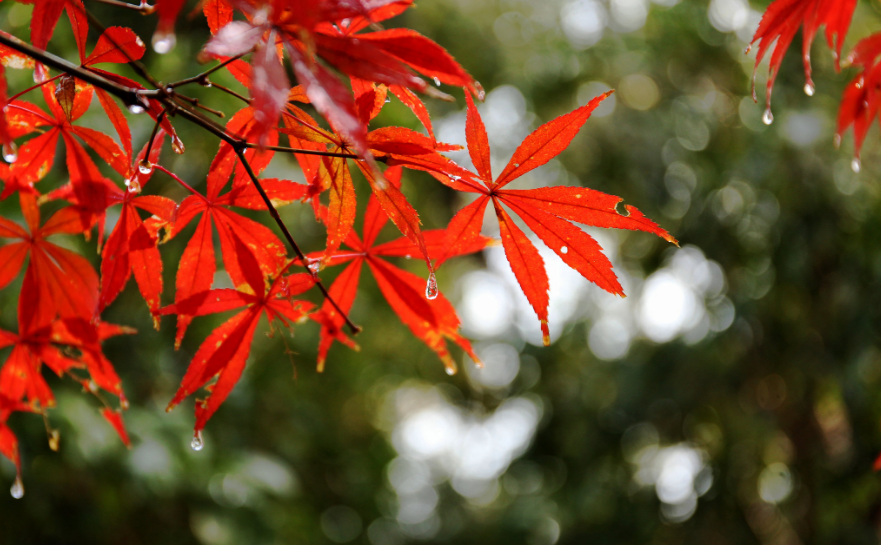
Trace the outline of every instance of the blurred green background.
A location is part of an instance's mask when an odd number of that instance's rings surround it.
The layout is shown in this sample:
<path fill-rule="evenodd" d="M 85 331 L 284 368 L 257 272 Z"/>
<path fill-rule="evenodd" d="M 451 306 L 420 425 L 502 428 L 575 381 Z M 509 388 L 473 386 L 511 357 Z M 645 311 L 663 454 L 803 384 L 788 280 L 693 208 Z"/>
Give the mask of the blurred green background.
<path fill-rule="evenodd" d="M 108 321 L 136 327 L 141 333 L 105 343 L 132 404 L 125 417 L 134 445 L 128 452 L 98 413 L 98 403 L 70 381 L 48 377 L 59 399 L 49 421 L 61 431 L 61 452 L 50 452 L 40 416 L 16 413 L 9 421 L 21 442 L 27 493 L 21 501 L 0 494 L 0 544 L 66 543 L 261 544 L 302 543 L 613 544 L 876 543 L 881 529 L 881 488 L 870 466 L 881 447 L 881 351 L 878 338 L 881 315 L 881 206 L 878 181 L 881 152 L 876 129 L 870 132 L 859 175 L 851 169 L 852 137 L 832 147 L 838 99 L 853 70 L 835 74 L 828 49 L 819 39 L 812 50 L 817 94 L 805 97 L 799 37 L 784 61 L 774 93 L 774 123 L 767 127 L 749 92 L 755 53 L 743 54 L 765 6 L 738 0 L 425 0 L 389 24 L 416 28 L 445 46 L 489 91 L 481 110 L 488 129 L 497 172 L 530 130 L 611 87 L 616 90 L 561 156 L 514 186 L 581 185 L 621 196 L 678 237 L 681 250 L 647 234 L 591 229 L 614 263 L 629 297 L 618 299 L 589 284 L 545 250 L 551 284 L 551 348 L 540 348 L 538 322 L 519 293 L 499 248 L 450 262 L 439 274 L 442 291 L 458 306 L 463 328 L 488 366 L 480 372 L 457 351 L 464 372 L 449 378 L 437 358 L 397 320 L 366 273 L 352 315 L 364 328 L 358 353 L 335 345 L 323 375 L 314 372 L 317 326 L 303 325 L 289 338 L 260 328 L 244 378 L 206 428 L 204 450 L 191 451 L 192 399 L 167 415 L 164 410 L 199 343 L 225 316 L 197 319 L 179 352 L 174 352 L 171 318 L 156 332 L 132 282 L 105 314 Z M 170 82 L 199 72 L 193 57 L 208 36 L 203 17 L 180 20 L 176 50 L 165 56 L 149 52 L 144 61 L 157 78 Z M 404 189 L 429 228 L 442 227 L 464 201 L 424 175 L 407 172 Z M 218 142 L 182 121 L 176 122 L 188 152 L 177 157 L 166 147 L 162 163 L 199 188 Z M 464 101 L 455 89 L 456 104 L 429 102 L 439 139 L 464 144 Z M 304 205 L 290 205 L 282 215 L 305 249 L 320 250 L 324 233 Z M 85 0 L 104 23 L 131 26 L 149 42 L 154 20 Z M 877 2 L 860 3 L 844 51 L 881 26 Z M 2 28 L 26 39 L 31 6 L 0 3 Z M 166 302 L 171 301 L 175 264 L 193 227 L 164 247 Z M 0 327 L 14 330 L 18 281 L 0 294 Z M 418 127 L 411 113 L 393 99 L 377 121 Z M 50 49 L 75 61 L 69 25 L 63 16 Z M 191 92 L 230 115 L 240 105 L 222 93 L 200 88 Z M 303 181 L 293 160 L 279 156 L 265 174 Z M 185 192 L 157 174 L 146 191 L 181 198 Z M 136 148 L 144 144 L 152 123 L 143 117 L 132 119 Z M 95 103 L 83 124 L 113 132 Z M 42 191 L 67 181 L 60 156 Z M 13 92 L 29 85 L 30 73 L 7 70 Z M 62 242 L 96 258 L 95 244 L 79 237 Z M 5 217 L 21 217 L 14 199 L 0 204 Z M 14 467 L 1 461 L 0 482 L 12 484 Z M 757 70 L 760 102 L 768 65 Z M 401 264 L 424 276 L 424 266 L 404 260 Z"/>

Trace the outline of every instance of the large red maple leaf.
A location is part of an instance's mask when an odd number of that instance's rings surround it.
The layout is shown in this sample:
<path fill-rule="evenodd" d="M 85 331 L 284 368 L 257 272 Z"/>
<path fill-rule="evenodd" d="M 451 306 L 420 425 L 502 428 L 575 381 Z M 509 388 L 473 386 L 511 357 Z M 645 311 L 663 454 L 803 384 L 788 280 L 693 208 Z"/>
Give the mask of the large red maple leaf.
<path fill-rule="evenodd" d="M 350 263 L 338 276 L 329 289 L 330 295 L 342 312 L 347 313 L 353 305 L 364 263 L 368 266 L 386 300 L 404 324 L 408 326 L 414 335 L 436 352 L 450 373 L 455 373 L 456 366 L 447 348 L 446 339 L 451 340 L 464 349 L 475 361 L 479 361 L 474 353 L 468 340 L 459 334 L 459 321 L 453 306 L 438 290 L 431 274 L 427 283 L 425 279 L 396 267 L 381 257 L 411 257 L 420 253 L 423 249 L 406 236 L 386 243 L 375 245 L 376 238 L 389 219 L 384 212 L 379 198 L 375 194 L 370 196 L 363 224 L 363 240 L 350 230 L 344 243 L 348 249 L 312 254 L 312 258 L 324 258 L 330 266 Z M 351 347 L 356 345 L 342 333 L 343 317 L 327 300 L 314 318 L 322 324 L 318 355 L 318 369 L 323 370 L 328 351 L 335 339 Z M 440 229 L 423 232 L 425 252 L 434 258 L 443 253 L 448 233 Z M 475 236 L 468 243 L 459 245 L 448 257 L 477 252 L 493 242 L 491 238 Z M 388 183 L 397 187 L 401 178 L 401 167 L 391 167 L 384 173 Z"/>
<path fill-rule="evenodd" d="M 281 272 L 273 278 L 264 273 L 252 248 L 234 231 L 230 232 L 238 268 L 245 282 L 236 289 L 218 289 L 201 291 L 160 310 L 160 314 L 175 314 L 192 317 L 245 308 L 218 327 L 206 338 L 194 356 L 178 391 L 168 406 L 168 411 L 216 377 L 217 381 L 206 388 L 211 392 L 206 399 L 196 402 L 195 446 L 201 445 L 200 434 L 206 423 L 227 397 L 241 375 L 250 351 L 251 342 L 260 318 L 265 314 L 271 325 L 277 322 L 288 328 L 304 319 L 314 305 L 305 301 L 295 301 L 293 297 L 311 288 L 315 282 L 308 272 L 285 276 Z"/>
<path fill-rule="evenodd" d="M 478 198 L 455 215 L 448 228 L 444 254 L 439 257 L 435 265 L 439 267 L 446 259 L 471 244 L 480 233 L 487 205 L 491 202 L 499 221 L 501 237 L 506 256 L 517 280 L 539 319 L 545 346 L 550 343 L 548 320 L 548 278 L 541 255 L 524 232 L 512 220 L 503 206 L 515 212 L 532 231 L 568 265 L 605 290 L 617 295 L 624 295 L 611 264 L 596 241 L 573 222 L 600 227 L 610 227 L 650 232 L 676 244 L 674 238 L 632 206 L 626 205 L 627 215 L 622 215 L 616 208 L 621 198 L 582 187 L 549 187 L 526 190 L 511 190 L 503 188 L 517 178 L 553 159 L 566 148 L 600 102 L 610 95 L 611 91 L 593 99 L 587 104 L 539 127 L 522 142 L 501 174 L 493 182 L 487 133 L 473 100 L 467 94 L 466 138 L 469 152 L 483 186 L 461 185 L 461 190 L 481 194 Z"/>

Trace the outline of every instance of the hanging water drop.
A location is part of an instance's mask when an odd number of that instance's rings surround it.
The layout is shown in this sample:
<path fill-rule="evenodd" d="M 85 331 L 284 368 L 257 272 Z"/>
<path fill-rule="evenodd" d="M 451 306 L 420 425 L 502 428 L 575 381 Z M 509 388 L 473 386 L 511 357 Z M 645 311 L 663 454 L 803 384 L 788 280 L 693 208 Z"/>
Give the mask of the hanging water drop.
<path fill-rule="evenodd" d="M 176 36 L 172 33 L 166 33 L 156 33 L 153 35 L 152 42 L 153 48 L 156 53 L 165 54 L 171 51 L 174 47 L 176 43 Z"/>
<path fill-rule="evenodd" d="M 308 263 L 308 268 L 313 277 L 317 277 L 318 274 L 320 269 L 320 260 L 313 260 Z"/>
<path fill-rule="evenodd" d="M 426 290 L 425 294 L 427 299 L 432 300 L 436 299 L 439 294 L 438 286 L 436 276 L 434 272 L 431 272 L 428 277 L 426 286 Z"/>
<path fill-rule="evenodd" d="M 137 115 L 142 114 L 146 111 L 144 107 L 142 105 L 138 104 L 132 104 L 128 106 L 128 111 L 132 114 Z"/>
<path fill-rule="evenodd" d="M 773 123 L 774 117 L 772 113 L 770 108 L 766 109 L 763 115 L 762 120 L 764 124 L 769 125 Z"/>
<path fill-rule="evenodd" d="M 567 246 L 563 246 L 560 251 L 563 254 L 567 254 L 568 252 L 568 248 Z"/>
<path fill-rule="evenodd" d="M 452 376 L 456 374 L 457 372 L 455 365 L 447 365 L 449 366 L 445 366 L 445 371 L 447 375 Z"/>
<path fill-rule="evenodd" d="M 139 172 L 143 175 L 150 175 L 153 171 L 153 166 L 151 162 L 145 159 L 139 162 L 138 167 Z"/>
<path fill-rule="evenodd" d="M 136 37 L 136 44 L 140 47 L 145 47 L 145 45 L 141 38 L 140 37 Z"/>
<path fill-rule="evenodd" d="M 14 142 L 10 142 L 2 145 L 2 152 L 4 161 L 11 164 L 18 160 L 18 156 L 17 147 Z"/>
<path fill-rule="evenodd" d="M 126 180 L 125 184 L 131 193 L 140 193 L 141 189 L 141 185 L 135 176 L 131 178 Z"/>
<path fill-rule="evenodd" d="M 204 444 L 201 431 L 197 431 L 191 441 L 190 445 L 193 451 L 198 451 L 196 452 L 203 450 Z"/>
<path fill-rule="evenodd" d="M 48 441 L 50 449 L 54 452 L 56 452 L 59 450 L 60 436 L 60 432 L 57 430 L 51 430 Z"/>
<path fill-rule="evenodd" d="M 804 87 L 804 91 L 807 96 L 811 97 L 813 96 L 815 92 L 815 88 L 812 82 L 807 82 Z"/>
<path fill-rule="evenodd" d="M 750 53 L 752 46 L 753 45 L 749 44 L 744 51 L 744 54 L 747 55 Z"/>
<path fill-rule="evenodd" d="M 24 495 L 25 490 L 22 482 L 20 477 L 17 477 L 10 489 L 10 493 L 13 498 L 17 499 L 21 499 Z"/>
<path fill-rule="evenodd" d="M 851 167 L 854 173 L 859 173 L 861 170 L 861 162 L 859 158 L 854 158 L 851 163 Z"/>
<path fill-rule="evenodd" d="M 433 80 L 436 86 L 440 87 L 441 83 L 440 79 L 437 77 L 433 77 Z"/>
<path fill-rule="evenodd" d="M 185 150 L 183 142 L 175 135 L 172 139 L 172 143 L 171 141 L 173 151 L 177 154 L 183 154 Z"/>
<path fill-rule="evenodd" d="M 836 134 L 834 137 L 833 142 L 834 147 L 837 149 L 840 147 L 842 138 L 840 134 Z"/>

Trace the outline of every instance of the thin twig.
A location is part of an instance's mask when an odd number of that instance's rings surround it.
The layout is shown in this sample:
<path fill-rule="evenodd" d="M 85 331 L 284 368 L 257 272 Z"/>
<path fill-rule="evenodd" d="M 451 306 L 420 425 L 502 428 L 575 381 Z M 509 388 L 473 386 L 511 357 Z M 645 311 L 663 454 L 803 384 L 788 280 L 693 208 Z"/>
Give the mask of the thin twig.
<path fill-rule="evenodd" d="M 126 106 L 135 105 L 141 105 L 140 96 L 155 97 L 159 91 L 140 90 L 121 85 L 93 72 L 72 63 L 51 53 L 36 48 L 11 35 L 0 32 L 0 45 L 4 45 L 26 55 L 47 66 L 66 73 L 102 89 L 120 98 Z"/>
<path fill-rule="evenodd" d="M 64 74 L 60 74 L 42 82 L 36 84 L 18 93 L 7 99 L 7 103 L 10 103 L 27 93 L 42 86 L 52 82 L 61 77 Z"/>
<path fill-rule="evenodd" d="M 167 87 L 173 88 L 192 83 L 197 83 L 204 85 L 208 82 L 207 77 L 214 72 L 243 57 L 246 53 L 242 53 L 228 59 L 198 75 L 171 83 L 167 84 Z"/>
<path fill-rule="evenodd" d="M 281 146 L 265 146 L 261 147 L 259 144 L 247 142 L 244 142 L 242 145 L 247 148 L 254 148 L 282 152 L 310 155 L 318 155 L 326 157 L 334 157 L 350 159 L 360 159 L 360 156 L 348 153 L 332 152 L 296 148 Z"/>
<path fill-rule="evenodd" d="M 162 166 L 158 164 L 152 166 L 157 170 L 158 170 L 164 173 L 176 181 L 176 182 L 189 191 L 195 196 L 200 198 L 204 201 L 206 200 L 204 196 L 180 178 L 179 177 Z"/>
<path fill-rule="evenodd" d="M 120 7 L 128 8 L 140 12 L 144 15 L 151 15 L 155 10 L 155 6 L 150 5 L 145 2 L 142 2 L 138 5 L 130 4 L 119 0 L 94 0 L 100 3 Z"/>
<path fill-rule="evenodd" d="M 206 83 L 212 87 L 231 95 L 241 100 L 250 105 L 252 100 L 236 92 L 229 88 L 219 84 L 213 82 L 207 81 Z"/>
<path fill-rule="evenodd" d="M 233 148 L 256 190 L 257 190 L 268 209 L 269 212 L 281 230 L 285 238 L 294 251 L 304 268 L 308 262 L 306 257 L 293 238 L 290 232 L 280 217 L 275 207 L 266 193 L 253 170 L 249 164 L 244 154 L 245 147 L 241 144 L 232 146 Z M 361 327 L 354 324 L 331 296 L 321 281 L 313 274 L 314 280 L 327 301 L 329 301 L 334 308 L 344 320 L 347 325 L 354 335 L 361 331 Z"/>

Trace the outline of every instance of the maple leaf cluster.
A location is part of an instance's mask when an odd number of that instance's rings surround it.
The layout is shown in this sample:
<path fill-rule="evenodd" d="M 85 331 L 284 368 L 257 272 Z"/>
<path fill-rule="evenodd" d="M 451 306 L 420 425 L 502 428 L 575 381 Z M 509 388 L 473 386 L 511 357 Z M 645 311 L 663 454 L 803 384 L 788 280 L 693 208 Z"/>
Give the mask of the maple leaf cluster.
<path fill-rule="evenodd" d="M 755 70 L 770 50 L 766 97 L 766 107 L 763 119 L 766 124 L 772 123 L 771 100 L 773 87 L 785 54 L 799 29 L 802 29 L 802 59 L 806 79 L 804 90 L 809 97 L 815 93 L 815 85 L 812 78 L 810 52 L 812 44 L 820 28 L 824 26 L 827 45 L 831 49 L 836 70 L 840 70 L 842 65 L 856 67 L 860 72 L 846 85 L 839 109 L 835 141 L 836 146 L 840 145 L 843 134 L 852 127 L 854 132 L 854 157 L 852 163 L 854 171 L 859 172 L 861 164 L 859 157 L 867 133 L 874 119 L 878 116 L 881 103 L 881 68 L 878 61 L 881 54 L 881 33 L 876 33 L 860 40 L 842 60 L 842 51 L 857 4 L 857 0 L 774 0 L 767 8 L 750 44 L 759 43 L 755 66 Z"/>
<path fill-rule="evenodd" d="M 551 160 L 566 148 L 607 93 L 537 129 L 524 140 L 500 175 L 493 179 L 487 135 L 473 99 L 484 96 L 479 84 L 439 45 L 410 29 L 383 29 L 379 24 L 411 7 L 411 0 L 205 0 L 201 5 L 212 35 L 200 56 L 220 63 L 201 75 L 157 88 L 138 62 L 147 52 L 143 41 L 128 27 L 101 28 L 91 53 L 86 53 L 94 24 L 81 0 L 36 1 L 30 31 L 32 48 L 3 32 L 0 40 L 0 134 L 6 163 L 0 163 L 1 199 L 18 199 L 23 223 L 0 216 L 0 289 L 24 274 L 18 299 L 18 333 L 0 331 L 0 347 L 13 347 L 0 371 L 0 451 L 21 469 L 17 442 L 6 422 L 14 411 L 45 412 L 55 401 L 42 374 L 45 368 L 78 381 L 101 401 L 103 414 L 128 445 L 122 414 L 127 404 L 119 377 L 101 349 L 106 338 L 135 331 L 101 321 L 101 315 L 133 278 L 158 329 L 163 316 L 176 316 L 176 348 L 195 317 L 237 310 L 205 339 L 196 352 L 168 409 L 198 391 L 193 447 L 201 448 L 201 431 L 241 377 L 257 326 L 264 316 L 272 328 L 288 328 L 310 320 L 319 326 L 318 368 L 323 369 L 333 342 L 356 347 L 346 328 L 365 264 L 392 310 L 419 340 L 436 353 L 450 374 L 456 371 L 448 340 L 479 362 L 468 340 L 459 333 L 459 322 L 452 304 L 439 292 L 434 271 L 450 258 L 480 251 L 496 241 L 481 234 L 486 208 L 492 202 L 506 256 L 549 344 L 547 273 L 536 246 L 508 213 L 512 212 L 570 266 L 605 290 L 623 296 L 621 285 L 597 242 L 576 224 L 646 231 L 676 243 L 668 233 L 631 206 L 618 213 L 620 198 L 582 187 L 508 188 L 519 177 Z M 436 140 L 427 108 L 417 93 L 452 99 L 422 78 L 464 89 L 467 111 L 466 140 L 476 174 L 458 165 L 442 153 L 460 148 Z M 455 215 L 445 228 L 425 230 L 401 188 L 406 170 L 424 171 L 451 189 L 477 197 Z M 203 183 L 189 184 L 163 166 L 162 149 L 167 138 L 177 154 L 185 150 L 170 121 L 173 114 L 198 124 L 222 140 Z M 221 127 L 179 90 L 192 83 L 211 87 L 210 74 L 223 68 L 248 89 L 245 105 Z M 275 210 L 296 202 L 307 204 L 327 232 L 324 249 L 303 254 Z M 164 299 L 162 245 L 196 223 L 177 266 L 173 302 Z M 72 25 L 80 65 L 52 61 L 44 52 L 63 13 Z M 169 50 L 181 0 L 160 0 L 154 7 L 142 2 L 140 9 L 160 15 L 153 48 Z M 391 94 L 410 108 L 425 132 L 399 127 L 370 127 Z M 260 176 L 277 153 L 293 153 L 305 177 L 305 183 Z M 55 235 L 94 235 L 100 251 L 100 266 L 51 240 Z M 134 153 L 127 113 L 148 113 L 155 121 L 154 131 L 139 153 Z M 118 138 L 78 124 L 96 95 Z M 179 202 L 146 191 L 156 173 L 171 177 L 191 194 Z M 3 68 L 33 70 L 37 85 L 9 97 Z M 365 178 L 371 191 L 359 235 L 355 230 L 357 203 L 353 167 Z M 46 188 L 42 182 L 56 162 L 60 139 L 69 181 L 60 187 Z M 241 215 L 236 209 L 267 211 L 286 237 L 284 242 L 267 226 Z M 145 85 L 95 66 L 128 62 L 145 78 Z M 394 258 L 421 256 L 428 270 L 425 278 L 397 267 Z M 234 287 L 214 289 L 217 251 Z M 402 237 L 377 245 L 378 235 L 390 219 Z M 318 269 L 346 265 L 325 290 Z M 21 97 L 30 91 L 41 93 L 46 110 Z M 118 221 L 105 233 L 107 211 L 118 206 Z M 317 288 L 326 296 L 319 305 L 301 297 Z M 40 208 L 50 203 L 58 210 L 44 220 Z M 114 175 L 105 177 L 95 158 L 109 166 Z M 50 432 L 50 445 L 57 449 L 57 432 Z M 288 78 L 287 65 L 297 80 L 294 86 Z"/>

